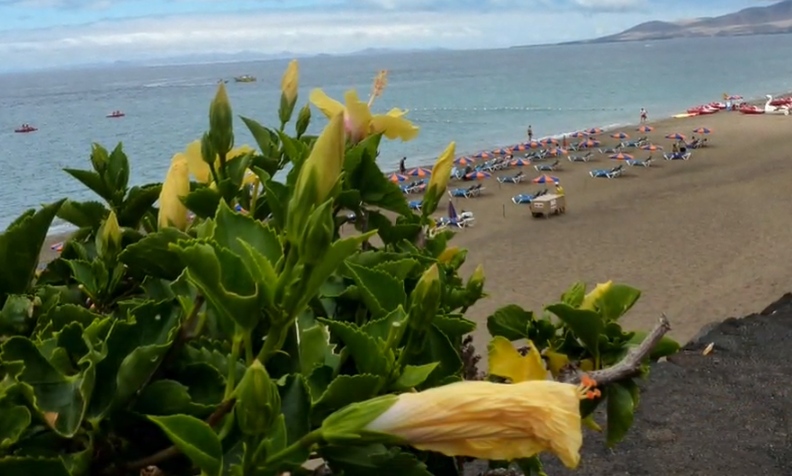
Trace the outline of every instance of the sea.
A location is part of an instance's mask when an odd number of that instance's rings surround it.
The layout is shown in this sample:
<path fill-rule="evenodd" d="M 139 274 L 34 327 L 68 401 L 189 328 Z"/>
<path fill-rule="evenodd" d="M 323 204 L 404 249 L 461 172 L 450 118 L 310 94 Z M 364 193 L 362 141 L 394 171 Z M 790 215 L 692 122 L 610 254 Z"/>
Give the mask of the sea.
<path fill-rule="evenodd" d="M 664 118 L 698 104 L 720 100 L 724 92 L 751 98 L 792 91 L 792 34 L 730 38 L 684 39 L 627 43 L 544 46 L 494 50 L 410 52 L 336 57 L 322 56 L 300 59 L 300 105 L 308 100 L 310 90 L 321 86 L 330 96 L 342 99 L 344 91 L 354 87 L 364 99 L 369 94 L 376 71 L 389 69 L 388 87 L 372 108 L 383 113 L 394 107 L 409 109 L 408 117 L 422 128 L 418 138 L 408 143 L 388 142 L 383 146 L 380 158 L 383 169 L 395 169 L 400 157 L 407 157 L 407 166 L 427 164 L 453 140 L 461 154 L 525 141 L 527 126 L 532 126 L 535 137 L 554 136 L 589 127 L 615 128 L 638 122 L 640 108 L 647 108 L 650 120 Z M 225 78 L 235 114 L 276 126 L 280 79 L 288 60 L 258 62 L 154 66 L 116 66 L 0 75 L 0 227 L 4 228 L 25 209 L 64 198 L 93 199 L 92 193 L 61 169 L 66 168 L 89 168 L 90 145 L 95 142 L 111 148 L 121 141 L 132 165 L 131 184 L 162 181 L 172 156 L 208 129 L 208 107 L 220 80 Z M 255 144 L 240 119 L 235 122 L 236 145 Z M 327 120 L 315 109 L 311 132 L 319 132 Z M 232 78 L 246 73 L 257 77 L 257 83 L 235 83 Z M 30 134 L 13 133 L 24 122 L 40 129 Z M 105 117 L 116 109 L 127 115 L 119 120 Z M 66 231 L 67 226 L 56 221 L 52 232 Z"/>

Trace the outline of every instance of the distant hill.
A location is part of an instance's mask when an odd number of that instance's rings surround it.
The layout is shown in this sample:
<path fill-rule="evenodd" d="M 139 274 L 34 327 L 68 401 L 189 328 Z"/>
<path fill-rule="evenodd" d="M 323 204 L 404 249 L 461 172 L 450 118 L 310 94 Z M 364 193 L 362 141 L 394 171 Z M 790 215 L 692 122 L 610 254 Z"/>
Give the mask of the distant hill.
<path fill-rule="evenodd" d="M 634 41 L 659 40 L 677 38 L 743 36 L 766 34 L 777 34 L 792 33 L 792 0 L 784 0 L 779 3 L 762 7 L 750 7 L 731 14 L 714 17 L 685 20 L 674 22 L 652 21 L 641 24 L 617 34 L 591 40 L 582 41 L 574 43 L 604 43 Z"/>

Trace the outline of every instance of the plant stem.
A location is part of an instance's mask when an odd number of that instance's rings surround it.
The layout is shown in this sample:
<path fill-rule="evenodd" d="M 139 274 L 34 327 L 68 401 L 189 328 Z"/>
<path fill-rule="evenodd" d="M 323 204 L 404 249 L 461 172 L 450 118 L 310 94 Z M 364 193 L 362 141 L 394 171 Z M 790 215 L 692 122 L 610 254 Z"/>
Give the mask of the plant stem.
<path fill-rule="evenodd" d="M 322 440 L 321 429 L 316 429 L 305 435 L 301 439 L 284 449 L 267 458 L 265 466 L 272 467 L 284 461 L 293 453 L 299 450 L 309 448 Z"/>
<path fill-rule="evenodd" d="M 209 164 L 210 171 L 214 181 L 217 184 L 219 184 L 219 180 L 220 181 L 218 176 L 217 171 L 213 163 L 209 163 L 208 166 Z"/>
<path fill-rule="evenodd" d="M 247 332 L 243 337 L 244 346 L 245 352 L 245 357 L 246 365 L 249 366 L 251 365 L 253 361 L 255 356 L 253 355 L 251 333 Z"/>
<path fill-rule="evenodd" d="M 232 341 L 232 348 L 231 355 L 228 362 L 228 373 L 225 392 L 224 399 L 228 399 L 233 392 L 235 387 L 236 367 L 239 358 L 240 348 L 241 347 L 243 338 L 241 330 L 237 328 Z"/>
<path fill-rule="evenodd" d="M 222 178 L 226 178 L 228 176 L 226 172 L 227 172 L 226 167 L 226 153 L 220 153 L 219 156 L 220 170 L 220 174 Z"/>
<path fill-rule="evenodd" d="M 287 325 L 279 326 L 273 326 L 268 333 L 263 345 L 257 357 L 257 358 L 262 364 L 266 364 L 269 359 L 282 348 L 284 342 L 288 332 L 289 325 L 293 325 L 293 320 L 290 319 Z"/>
<path fill-rule="evenodd" d="M 260 181 L 257 177 L 254 181 L 253 186 L 249 212 L 251 216 L 255 217 L 257 206 L 257 202 L 259 194 Z"/>

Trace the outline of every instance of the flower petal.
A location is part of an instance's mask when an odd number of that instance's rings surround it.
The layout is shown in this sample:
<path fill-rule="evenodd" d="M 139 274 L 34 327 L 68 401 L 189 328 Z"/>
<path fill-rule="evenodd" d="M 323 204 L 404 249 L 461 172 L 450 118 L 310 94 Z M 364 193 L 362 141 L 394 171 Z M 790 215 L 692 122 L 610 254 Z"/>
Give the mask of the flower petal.
<path fill-rule="evenodd" d="M 162 186 L 159 198 L 159 207 L 158 224 L 160 228 L 172 226 L 182 230 L 186 229 L 188 223 L 187 208 L 180 199 L 190 192 L 188 160 L 185 154 L 179 153 L 172 158 L 171 165 Z"/>
<path fill-rule="evenodd" d="M 200 183 L 208 183 L 210 179 L 211 175 L 210 169 L 207 163 L 203 161 L 201 150 L 201 143 L 199 139 L 191 143 L 185 148 L 184 155 L 186 158 L 190 174 Z"/>
<path fill-rule="evenodd" d="M 583 301 L 579 307 L 579 309 L 590 310 L 595 310 L 599 300 L 609 291 L 612 286 L 612 280 L 605 283 L 601 283 L 597 284 L 595 288 L 590 292 L 586 294 Z"/>
<path fill-rule="evenodd" d="M 372 118 L 371 123 L 371 132 L 378 133 L 383 133 L 388 139 L 393 140 L 398 138 L 405 142 L 414 139 L 419 134 L 419 128 L 408 120 L 398 116 L 388 114 L 384 115 L 377 115 Z"/>
<path fill-rule="evenodd" d="M 516 383 L 534 380 L 547 380 L 547 372 L 544 366 L 541 356 L 533 343 L 529 341 L 530 350 L 527 356 L 522 356 L 512 344 L 509 340 L 500 336 L 493 338 L 489 345 L 489 370 L 490 374 L 509 379 L 511 382 Z"/>
<path fill-rule="evenodd" d="M 310 92 L 309 101 L 321 111 L 326 116 L 330 118 L 343 112 L 344 110 L 344 105 L 328 96 L 322 89 L 315 89 Z"/>
<path fill-rule="evenodd" d="M 345 93 L 345 105 L 346 109 L 345 126 L 353 141 L 360 141 L 373 132 L 370 126 L 372 119 L 372 115 L 368 104 L 361 101 L 355 90 L 350 90 Z"/>

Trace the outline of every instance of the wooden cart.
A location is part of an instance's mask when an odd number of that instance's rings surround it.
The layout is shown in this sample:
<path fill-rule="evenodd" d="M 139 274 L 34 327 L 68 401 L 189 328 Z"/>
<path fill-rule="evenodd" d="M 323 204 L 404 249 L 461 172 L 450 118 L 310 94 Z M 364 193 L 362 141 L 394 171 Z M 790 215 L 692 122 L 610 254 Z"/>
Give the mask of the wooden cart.
<path fill-rule="evenodd" d="M 530 210 L 533 217 L 543 217 L 547 218 L 552 215 L 558 214 L 562 214 L 566 212 L 566 204 L 564 195 L 548 194 L 536 198 L 530 202 Z"/>

